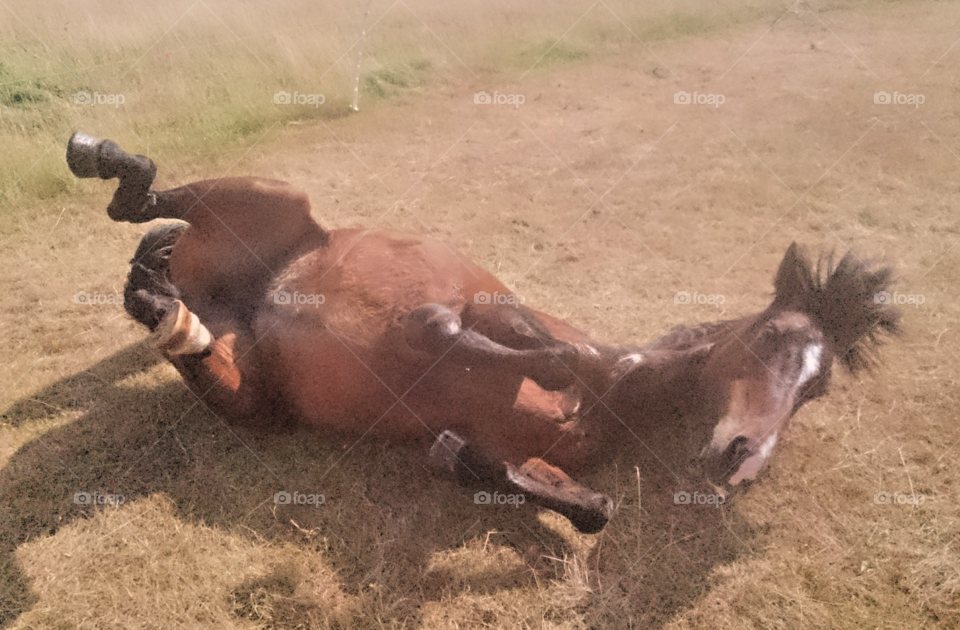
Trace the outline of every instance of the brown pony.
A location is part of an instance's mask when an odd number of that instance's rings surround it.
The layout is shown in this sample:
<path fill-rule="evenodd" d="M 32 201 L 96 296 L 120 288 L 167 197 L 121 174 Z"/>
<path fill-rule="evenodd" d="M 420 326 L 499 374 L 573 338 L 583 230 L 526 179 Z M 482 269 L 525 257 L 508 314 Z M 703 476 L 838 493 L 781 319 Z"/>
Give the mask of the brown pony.
<path fill-rule="evenodd" d="M 711 481 L 733 486 L 754 478 L 769 458 L 783 425 L 805 401 L 825 394 L 834 357 L 853 370 L 868 366 L 878 334 L 897 331 L 898 312 L 873 297 L 889 285 L 890 269 L 871 270 L 849 252 L 837 265 L 814 269 L 794 244 L 788 251 L 775 278 L 776 298 L 765 312 L 741 319 L 673 330 L 650 348 L 607 347 L 562 321 L 519 305 L 509 288 L 438 240 L 414 235 L 352 229 L 326 231 L 314 221 L 306 195 L 279 181 L 251 177 L 201 181 L 168 191 L 150 191 L 156 170 L 149 158 L 128 155 L 115 144 L 77 133 L 70 140 L 66 157 L 75 176 L 121 180 L 107 213 L 115 221 L 179 220 L 155 227 L 144 237 L 134 257 L 125 292 L 126 311 L 152 331 L 153 346 L 171 361 L 195 393 L 216 412 L 235 422 L 263 426 L 291 418 L 319 428 L 386 438 L 432 438 L 431 460 L 466 485 L 522 493 L 528 501 L 559 511 L 583 532 L 599 532 L 612 515 L 611 500 L 573 481 L 560 469 L 577 470 L 591 462 L 620 427 L 657 426 L 657 419 L 680 404 L 708 430 L 693 437 Z"/>

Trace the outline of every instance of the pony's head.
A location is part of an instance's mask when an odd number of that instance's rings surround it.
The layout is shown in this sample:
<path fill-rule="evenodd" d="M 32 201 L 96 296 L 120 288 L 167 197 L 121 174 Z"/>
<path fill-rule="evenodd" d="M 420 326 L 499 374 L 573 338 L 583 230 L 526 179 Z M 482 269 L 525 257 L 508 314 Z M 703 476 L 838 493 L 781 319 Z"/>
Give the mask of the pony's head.
<path fill-rule="evenodd" d="M 899 311 L 882 299 L 893 274 L 889 267 L 873 269 L 849 252 L 834 266 L 832 256 L 813 265 L 795 243 L 790 246 L 776 274 L 774 302 L 761 314 L 728 323 L 709 353 L 700 376 L 700 388 L 710 408 L 707 417 L 719 419 L 700 455 L 708 476 L 712 482 L 732 486 L 754 479 L 767 463 L 786 423 L 806 401 L 825 394 L 835 358 L 851 372 L 869 369 L 876 363 L 875 349 L 884 334 L 898 334 Z"/>

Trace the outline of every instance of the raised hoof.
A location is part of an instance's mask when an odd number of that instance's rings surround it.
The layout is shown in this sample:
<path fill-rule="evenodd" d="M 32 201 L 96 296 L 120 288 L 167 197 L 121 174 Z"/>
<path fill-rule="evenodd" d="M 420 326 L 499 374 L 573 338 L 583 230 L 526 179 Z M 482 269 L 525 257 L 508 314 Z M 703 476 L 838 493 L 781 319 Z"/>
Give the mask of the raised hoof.
<path fill-rule="evenodd" d="M 213 342 L 213 337 L 207 328 L 200 322 L 199 318 L 186 307 L 181 300 L 176 300 L 172 309 L 165 315 L 156 329 L 150 337 L 150 345 L 170 359 L 181 355 L 198 354 L 205 352 Z"/>
<path fill-rule="evenodd" d="M 156 175 L 156 165 L 148 158 L 141 155 L 132 155 L 125 152 L 115 143 L 109 140 L 103 140 L 77 131 L 70 137 L 66 154 L 68 166 L 75 176 L 82 178 L 120 179 L 120 184 L 108 208 L 108 215 L 115 221 L 122 221 L 136 223 L 146 222 L 155 218 L 147 209 L 155 203 L 155 197 L 150 188 Z"/>
<path fill-rule="evenodd" d="M 66 157 L 69 168 L 74 175 L 79 178 L 92 178 L 100 176 L 98 165 L 98 161 L 100 146 L 103 140 L 77 131 L 71 137 L 68 143 Z"/>

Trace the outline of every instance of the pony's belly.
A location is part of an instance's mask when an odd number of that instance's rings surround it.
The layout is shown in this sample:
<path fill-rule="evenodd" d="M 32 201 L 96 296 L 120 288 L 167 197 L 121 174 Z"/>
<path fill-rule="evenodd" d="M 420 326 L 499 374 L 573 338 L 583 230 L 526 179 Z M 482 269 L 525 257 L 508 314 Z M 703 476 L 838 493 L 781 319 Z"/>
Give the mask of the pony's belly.
<path fill-rule="evenodd" d="M 375 360 L 358 349 L 350 347 L 326 334 L 302 344 L 294 340 L 281 341 L 278 348 L 280 360 L 277 371 L 277 382 L 282 396 L 300 421 L 320 428 L 348 433 L 367 433 L 403 437 L 412 437 L 429 432 L 425 426 L 398 401 L 397 397 L 403 394 L 404 383 L 390 370 L 377 369 Z"/>

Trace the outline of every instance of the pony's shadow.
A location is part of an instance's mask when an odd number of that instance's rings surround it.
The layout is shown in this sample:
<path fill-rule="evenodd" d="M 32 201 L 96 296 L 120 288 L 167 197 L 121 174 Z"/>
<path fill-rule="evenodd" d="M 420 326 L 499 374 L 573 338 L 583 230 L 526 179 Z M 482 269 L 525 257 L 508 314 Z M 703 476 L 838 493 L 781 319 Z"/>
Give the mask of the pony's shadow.
<path fill-rule="evenodd" d="M 540 588 L 546 583 L 575 580 L 582 590 L 575 612 L 605 627 L 644 617 L 644 627 L 657 627 L 704 595 L 710 568 L 738 556 L 750 532 L 733 532 L 718 509 L 670 509 L 663 489 L 674 491 L 677 481 L 650 458 L 617 455 L 582 481 L 614 496 L 619 512 L 578 567 L 568 561 L 577 555 L 573 531 L 561 517 L 541 519 L 535 509 L 475 505 L 473 493 L 429 471 L 425 459 L 426 445 L 386 443 L 287 427 L 264 431 L 228 426 L 196 400 L 179 379 L 149 377 L 147 371 L 162 369 L 152 352 L 136 344 L 11 405 L 2 418 L 9 427 L 26 427 L 52 421 L 57 426 L 23 445 L 0 471 L 0 627 L 8 626 L 39 599 L 14 553 L 24 542 L 52 534 L 99 509 L 75 503 L 76 492 L 123 494 L 127 504 L 160 492 L 168 497 L 181 521 L 247 534 L 252 541 L 286 542 L 314 550 L 319 539 L 327 541 L 324 551 L 345 593 L 359 594 L 373 582 L 396 603 L 386 609 L 397 621 L 416 624 L 420 605 L 465 592 L 492 593 L 505 589 Z M 475 568 L 465 561 L 433 562 L 469 546 L 496 545 L 509 551 L 516 562 Z M 326 499 L 322 508 L 275 504 L 275 492 L 322 493 Z M 633 467 L 636 462 L 644 473 L 645 495 L 640 506 Z M 313 606 L 286 598 L 287 606 Z M 308 619 L 310 610 L 292 612 Z"/>

